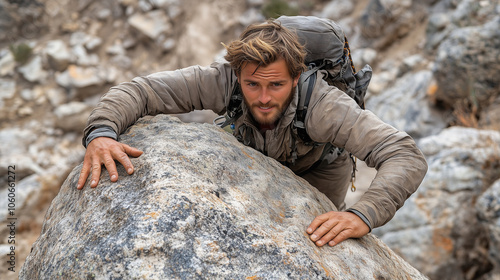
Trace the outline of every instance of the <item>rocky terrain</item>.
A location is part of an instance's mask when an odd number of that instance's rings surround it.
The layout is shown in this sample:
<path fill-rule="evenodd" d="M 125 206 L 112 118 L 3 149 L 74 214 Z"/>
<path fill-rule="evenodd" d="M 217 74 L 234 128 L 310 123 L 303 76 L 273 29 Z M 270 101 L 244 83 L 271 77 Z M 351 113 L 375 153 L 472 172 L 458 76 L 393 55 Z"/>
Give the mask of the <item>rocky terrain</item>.
<path fill-rule="evenodd" d="M 105 1 L 83 0 L 0 0 L 0 150 L 0 170 L 5 176 L 0 177 L 0 221 L 8 225 L 8 218 L 15 218 L 15 272 L 10 272 L 7 265 L 0 266 L 0 278 L 8 279 L 17 274 L 33 243 L 40 233 L 45 212 L 71 170 L 82 161 L 84 152 L 81 142 L 81 134 L 86 118 L 100 97 L 109 87 L 137 76 L 196 64 L 207 65 L 222 53 L 221 43 L 234 39 L 245 26 L 281 12 L 328 17 L 340 23 L 348 38 L 357 68 L 369 62 L 375 72 L 367 95 L 367 107 L 383 119 L 416 138 L 430 164 L 429 173 L 420 189 L 389 224 L 374 233 L 412 265 L 433 279 L 499 279 L 500 261 L 497 250 L 500 245 L 500 224 L 498 183 L 500 164 L 499 138 L 500 124 L 500 88 L 498 78 L 500 63 L 500 2 L 493 0 L 356 0 L 277 1 L 253 0 L 242 1 L 224 0 L 127 0 Z M 11 252 L 12 231 L 6 226 L 0 228 L 0 259 L 5 265 Z M 8 171 L 15 171 L 15 212 L 9 213 Z M 180 117 L 187 121 L 210 121 L 214 116 L 207 111 Z"/>

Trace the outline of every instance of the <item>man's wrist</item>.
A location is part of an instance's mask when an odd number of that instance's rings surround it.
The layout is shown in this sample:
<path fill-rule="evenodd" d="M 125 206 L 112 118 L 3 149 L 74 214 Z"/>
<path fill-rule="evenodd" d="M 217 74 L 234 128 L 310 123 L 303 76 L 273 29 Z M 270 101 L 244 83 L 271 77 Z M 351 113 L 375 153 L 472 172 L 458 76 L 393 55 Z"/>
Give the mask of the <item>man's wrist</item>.
<path fill-rule="evenodd" d="M 116 133 L 111 127 L 107 126 L 103 126 L 94 129 L 91 131 L 85 140 L 85 148 L 87 148 L 91 141 L 99 137 L 106 137 L 111 138 L 115 140 L 117 140 L 118 137 Z"/>
<path fill-rule="evenodd" d="M 372 227 L 369 221 L 366 217 L 365 215 L 364 215 L 359 211 L 358 210 L 349 208 L 345 211 L 350 212 L 358 216 L 369 228 L 369 232 L 373 231 L 372 230 Z"/>

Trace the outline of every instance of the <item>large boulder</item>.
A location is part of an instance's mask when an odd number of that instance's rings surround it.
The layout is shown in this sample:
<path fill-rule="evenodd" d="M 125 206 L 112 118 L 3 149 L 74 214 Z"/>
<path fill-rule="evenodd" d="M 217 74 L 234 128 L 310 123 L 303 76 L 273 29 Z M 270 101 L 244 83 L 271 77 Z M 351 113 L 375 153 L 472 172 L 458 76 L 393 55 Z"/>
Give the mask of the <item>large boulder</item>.
<path fill-rule="evenodd" d="M 334 247 L 316 247 L 304 230 L 316 215 L 335 209 L 334 205 L 321 193 L 276 161 L 238 143 L 231 135 L 210 124 L 184 124 L 175 118 L 161 115 L 141 119 L 121 137 L 121 141 L 144 151 L 142 157 L 132 159 L 136 172 L 128 177 L 123 168 L 119 167 L 120 180 L 115 183 L 110 182 L 108 172 L 103 172 L 99 186 L 93 189 L 86 185 L 83 190 L 75 190 L 81 165 L 70 174 L 47 212 L 42 231 L 20 273 L 20 279 L 227 279 L 427 279 L 422 274 L 403 260 L 373 235 L 369 234 L 363 238 L 348 240 Z"/>

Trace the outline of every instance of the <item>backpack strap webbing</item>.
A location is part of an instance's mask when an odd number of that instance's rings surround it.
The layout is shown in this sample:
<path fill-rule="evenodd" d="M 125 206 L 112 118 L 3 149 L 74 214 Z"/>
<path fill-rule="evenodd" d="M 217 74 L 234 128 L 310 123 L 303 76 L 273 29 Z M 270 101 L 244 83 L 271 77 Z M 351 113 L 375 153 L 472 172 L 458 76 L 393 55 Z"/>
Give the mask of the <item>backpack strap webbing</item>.
<path fill-rule="evenodd" d="M 349 59 L 353 74 L 355 75 L 356 74 L 356 70 L 353 62 L 349 45 L 348 41 L 346 36 L 344 36 L 344 42 L 345 40 L 344 47 L 344 53 Z"/>
<path fill-rule="evenodd" d="M 311 65 L 309 70 L 303 73 L 300 77 L 298 83 L 299 95 L 299 99 L 296 113 L 295 118 L 294 125 L 297 129 L 298 136 L 305 142 L 309 143 L 313 142 L 307 133 L 305 127 L 305 119 L 314 87 L 317 79 L 317 72 L 319 68 L 313 65 Z"/>
<path fill-rule="evenodd" d="M 237 81 L 233 88 L 230 98 L 228 106 L 226 106 L 226 113 L 227 117 L 224 123 L 221 124 L 220 127 L 223 128 L 231 124 L 232 124 L 243 114 L 243 110 L 241 105 L 243 101 L 243 97 L 240 85 Z"/>

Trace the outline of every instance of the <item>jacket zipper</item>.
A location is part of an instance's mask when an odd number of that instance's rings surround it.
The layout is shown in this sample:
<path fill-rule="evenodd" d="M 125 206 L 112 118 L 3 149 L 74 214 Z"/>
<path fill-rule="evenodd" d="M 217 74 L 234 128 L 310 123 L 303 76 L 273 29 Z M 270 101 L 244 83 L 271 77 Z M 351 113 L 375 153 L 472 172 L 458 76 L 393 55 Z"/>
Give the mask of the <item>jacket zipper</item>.
<path fill-rule="evenodd" d="M 263 144 L 262 151 L 263 154 L 267 156 L 267 151 L 266 142 L 267 144 L 266 138 L 260 132 L 254 124 L 246 120 L 244 120 L 244 124 L 248 127 L 252 129 L 255 135 L 257 135 L 258 140 L 262 140 Z M 266 137 L 267 136 L 267 130 L 266 133 Z M 258 148 L 257 146 L 256 148 Z"/>

